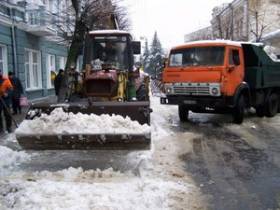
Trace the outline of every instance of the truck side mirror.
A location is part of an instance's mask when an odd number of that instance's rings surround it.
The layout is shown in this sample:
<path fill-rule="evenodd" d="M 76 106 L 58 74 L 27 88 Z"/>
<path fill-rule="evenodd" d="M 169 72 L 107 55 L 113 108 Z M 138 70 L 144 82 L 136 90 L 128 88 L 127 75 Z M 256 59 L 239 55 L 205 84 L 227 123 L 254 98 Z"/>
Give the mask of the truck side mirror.
<path fill-rule="evenodd" d="M 168 62 L 168 58 L 164 58 L 163 61 L 163 68 L 165 68 L 166 67 Z"/>
<path fill-rule="evenodd" d="M 140 53 L 141 55 L 141 42 L 139 41 L 133 41 L 132 44 L 133 54 L 139 55 Z"/>

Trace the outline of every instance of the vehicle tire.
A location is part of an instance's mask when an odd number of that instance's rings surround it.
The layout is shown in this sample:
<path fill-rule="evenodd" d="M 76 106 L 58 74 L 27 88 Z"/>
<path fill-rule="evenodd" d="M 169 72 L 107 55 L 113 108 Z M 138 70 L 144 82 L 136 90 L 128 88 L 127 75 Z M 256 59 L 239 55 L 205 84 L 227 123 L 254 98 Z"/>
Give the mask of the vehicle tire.
<path fill-rule="evenodd" d="M 268 97 L 268 98 L 266 102 L 265 111 L 265 115 L 268 117 L 273 117 L 277 114 L 279 105 L 279 101 L 278 96 L 276 93 L 271 93 Z"/>
<path fill-rule="evenodd" d="M 246 105 L 245 102 L 244 95 L 240 95 L 237 101 L 236 105 L 233 109 L 233 114 L 232 112 L 233 118 L 233 122 L 237 124 L 241 124 L 243 122 L 245 109 Z"/>
<path fill-rule="evenodd" d="M 180 105 L 179 104 L 178 109 L 179 118 L 181 122 L 185 122 L 188 121 L 189 110 L 188 109 L 185 105 Z"/>
<path fill-rule="evenodd" d="M 259 117 L 264 117 L 265 115 L 265 109 L 263 105 L 258 105 L 260 106 L 256 107 L 256 115 Z"/>

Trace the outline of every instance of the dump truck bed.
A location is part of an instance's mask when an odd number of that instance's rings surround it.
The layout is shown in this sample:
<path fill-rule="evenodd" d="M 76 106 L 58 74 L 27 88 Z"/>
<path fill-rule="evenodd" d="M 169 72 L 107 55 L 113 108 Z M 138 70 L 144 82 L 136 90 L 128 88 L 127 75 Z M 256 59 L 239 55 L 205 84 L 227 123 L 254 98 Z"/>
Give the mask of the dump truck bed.
<path fill-rule="evenodd" d="M 271 59 L 263 49 L 263 48 L 264 47 L 251 44 L 242 44 L 243 50 L 244 50 L 245 70 L 245 81 L 249 84 L 252 89 L 260 89 L 265 88 L 280 87 L 280 62 L 276 62 Z"/>

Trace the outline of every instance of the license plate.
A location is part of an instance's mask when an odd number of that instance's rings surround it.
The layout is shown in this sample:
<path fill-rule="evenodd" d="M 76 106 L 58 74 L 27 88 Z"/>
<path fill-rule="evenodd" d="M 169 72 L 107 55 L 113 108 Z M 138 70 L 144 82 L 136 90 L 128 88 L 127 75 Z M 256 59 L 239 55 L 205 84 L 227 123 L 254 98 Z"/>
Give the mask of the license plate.
<path fill-rule="evenodd" d="M 192 100 L 184 100 L 184 104 L 193 105 L 197 103 L 196 101 Z"/>

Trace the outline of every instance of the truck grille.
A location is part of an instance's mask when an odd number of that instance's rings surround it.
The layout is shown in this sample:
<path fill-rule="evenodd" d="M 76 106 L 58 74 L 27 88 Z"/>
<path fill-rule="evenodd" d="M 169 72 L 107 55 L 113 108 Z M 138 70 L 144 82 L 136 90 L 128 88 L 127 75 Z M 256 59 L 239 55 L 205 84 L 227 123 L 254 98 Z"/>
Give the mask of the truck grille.
<path fill-rule="evenodd" d="M 209 87 L 189 86 L 177 86 L 173 87 L 173 89 L 175 94 L 179 94 L 196 95 L 203 95 L 207 96 L 210 95 L 210 89 Z"/>

